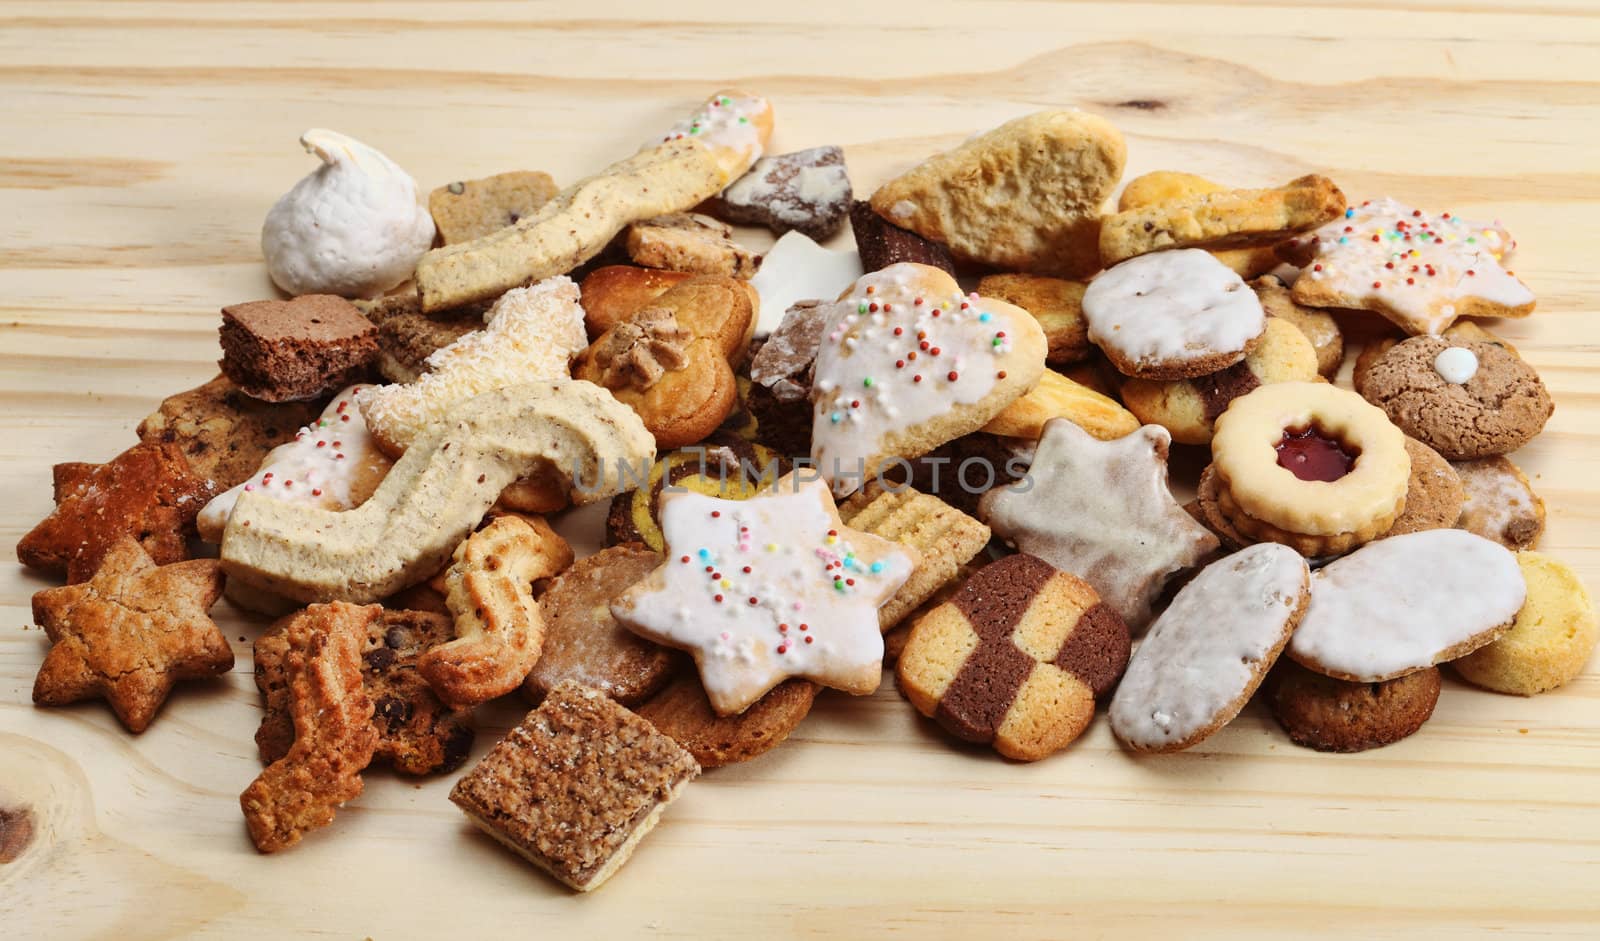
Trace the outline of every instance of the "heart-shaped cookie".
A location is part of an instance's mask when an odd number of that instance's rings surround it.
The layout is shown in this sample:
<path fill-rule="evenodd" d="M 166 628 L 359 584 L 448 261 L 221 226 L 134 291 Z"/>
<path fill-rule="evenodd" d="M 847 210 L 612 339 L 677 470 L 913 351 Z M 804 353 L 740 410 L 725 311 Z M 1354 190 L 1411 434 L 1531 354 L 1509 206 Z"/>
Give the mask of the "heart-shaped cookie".
<path fill-rule="evenodd" d="M 962 293 L 955 279 L 938 268 L 902 262 L 859 278 L 831 307 L 815 366 L 812 458 L 819 474 L 839 493 L 848 493 L 902 459 L 916 458 L 955 438 L 977 430 L 1040 381 L 1048 343 L 1037 321 L 1025 311 L 1005 302 Z"/>

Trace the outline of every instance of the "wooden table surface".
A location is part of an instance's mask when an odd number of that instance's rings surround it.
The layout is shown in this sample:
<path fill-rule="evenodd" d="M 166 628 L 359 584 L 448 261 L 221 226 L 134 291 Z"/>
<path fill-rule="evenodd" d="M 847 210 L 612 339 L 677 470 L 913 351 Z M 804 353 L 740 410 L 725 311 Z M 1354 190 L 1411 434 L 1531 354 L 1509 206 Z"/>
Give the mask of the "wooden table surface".
<path fill-rule="evenodd" d="M 1514 267 L 1540 296 L 1537 316 L 1502 328 L 1552 388 L 1558 410 L 1543 435 L 1518 455 L 1551 509 L 1543 546 L 1600 588 L 1600 320 L 1594 242 L 1600 187 L 1600 12 L 1592 1 L 1373 0 L 1307 5 L 1259 0 L 1207 4 L 883 3 L 726 4 L 688 0 L 629 11 L 609 3 L 0 3 L 0 542 L 9 546 L 48 510 L 52 462 L 111 458 L 159 399 L 213 375 L 219 306 L 270 294 L 258 250 L 258 228 L 270 202 L 314 165 L 295 140 L 308 126 L 334 127 L 382 148 L 425 186 L 522 167 L 569 181 L 630 151 L 725 82 L 769 95 L 778 111 L 777 149 L 840 143 L 861 193 L 934 151 L 1028 110 L 1072 104 L 1110 117 L 1128 136 L 1129 175 L 1166 167 L 1256 186 L 1323 171 L 1356 197 L 1381 195 L 1506 221 L 1522 243 Z M 182 685 L 147 734 L 128 736 L 101 702 L 43 711 L 29 695 L 47 641 L 30 623 L 29 595 L 51 582 L 15 566 L 8 547 L 0 578 L 0 804 L 33 808 L 35 844 L 0 872 L 0 937 L 286 937 L 835 935 L 1129 937 L 1463 937 L 1471 934 L 1596 936 L 1600 928 L 1600 663 L 1562 691 L 1530 700 L 1477 692 L 1450 678 L 1434 719 L 1414 738 L 1372 753 L 1333 757 L 1295 748 L 1257 706 L 1189 753 L 1137 760 L 1118 749 L 1103 720 L 1066 753 L 1028 767 L 955 746 L 914 715 L 889 683 L 865 700 L 830 694 L 781 750 L 695 782 L 622 873 L 594 897 L 575 896 L 474 832 L 446 798 L 451 778 L 416 783 L 379 772 L 332 826 L 278 857 L 258 857 L 245 837 L 236 796 L 258 772 L 250 644 L 263 622 L 215 607 L 239 660 L 226 680 Z M 519 715 L 510 705 L 482 715 L 479 754 Z"/>

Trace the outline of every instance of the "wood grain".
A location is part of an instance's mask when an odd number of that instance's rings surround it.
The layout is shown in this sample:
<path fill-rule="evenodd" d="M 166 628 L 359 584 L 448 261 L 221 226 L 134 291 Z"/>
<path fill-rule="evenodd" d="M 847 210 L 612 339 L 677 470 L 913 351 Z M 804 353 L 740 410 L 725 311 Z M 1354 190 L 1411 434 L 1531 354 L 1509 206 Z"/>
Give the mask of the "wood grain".
<path fill-rule="evenodd" d="M 1551 506 L 1545 544 L 1600 593 L 1600 281 L 1591 246 L 1600 187 L 1600 9 L 1589 1 L 1396 0 L 1107 4 L 1018 2 L 733 4 L 696 0 L 632 10 L 615 3 L 84 3 L 0 1 L 0 493 L 0 541 L 10 545 L 48 510 L 51 462 L 110 458 L 159 399 L 213 375 L 219 306 L 269 294 L 256 240 L 266 207 L 312 165 L 295 141 L 307 126 L 334 127 L 381 147 L 426 185 L 515 168 L 544 169 L 565 182 L 630 151 L 716 86 L 732 82 L 771 96 L 779 113 L 778 148 L 842 144 L 860 191 L 973 132 L 1042 106 L 1075 105 L 1109 116 L 1128 136 L 1131 174 L 1170 167 L 1255 186 L 1322 171 L 1355 195 L 1391 194 L 1419 204 L 1505 219 L 1523 244 L 1514 267 L 1541 296 L 1538 315 L 1502 329 L 1544 376 L 1559 406 L 1545 434 L 1517 456 Z M 0 869 L 0 930 L 7 938 L 494 935 L 617 936 L 837 935 L 1127 937 L 1464 937 L 1470 935 L 1594 937 L 1600 922 L 1600 665 L 1555 694 L 1525 701 L 1448 684 L 1436 715 L 1418 736 L 1375 753 L 1330 757 L 1297 749 L 1255 708 L 1193 752 L 1137 760 L 1119 751 L 1102 721 L 1065 755 L 1027 767 L 949 744 L 886 687 L 862 701 L 828 693 L 788 744 L 754 763 L 715 771 L 691 787 L 623 873 L 595 897 L 576 898 L 474 832 L 445 798 L 450 780 L 416 783 L 375 772 L 363 797 L 292 853 L 259 858 L 245 837 L 236 796 L 257 772 L 249 643 L 263 624 L 217 606 L 240 663 L 224 682 L 184 685 L 146 735 L 128 737 L 102 704 L 35 710 L 29 692 L 46 640 L 29 626 L 29 595 L 48 583 L 6 559 L 0 574 L 0 809 L 31 814 L 29 845 Z M 479 753 L 518 717 L 509 705 L 485 713 Z"/>

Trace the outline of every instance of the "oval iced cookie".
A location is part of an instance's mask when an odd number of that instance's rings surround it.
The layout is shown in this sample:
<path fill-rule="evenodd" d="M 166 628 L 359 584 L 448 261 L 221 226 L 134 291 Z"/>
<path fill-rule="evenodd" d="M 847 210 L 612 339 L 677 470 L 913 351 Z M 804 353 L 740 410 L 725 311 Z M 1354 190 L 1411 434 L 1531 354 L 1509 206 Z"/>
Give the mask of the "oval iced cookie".
<path fill-rule="evenodd" d="M 1288 656 L 1308 669 L 1339 679 L 1361 682 L 1381 682 L 1464 656 L 1498 638 L 1511 625 L 1524 603 L 1528 590 L 1514 554 L 1495 543 L 1458 529 L 1436 529 L 1382 539 L 1321 569 L 1313 578 L 1311 603 L 1288 647 Z"/>
<path fill-rule="evenodd" d="M 1259 686 L 1305 612 L 1310 590 L 1310 572 L 1304 559 L 1288 546 L 1262 542 L 1211 564 L 1184 587 L 1156 621 L 1134 655 L 1111 703 L 1109 714 L 1112 731 L 1132 750 L 1160 752 L 1181 750 L 1202 741 L 1233 719 Z"/>

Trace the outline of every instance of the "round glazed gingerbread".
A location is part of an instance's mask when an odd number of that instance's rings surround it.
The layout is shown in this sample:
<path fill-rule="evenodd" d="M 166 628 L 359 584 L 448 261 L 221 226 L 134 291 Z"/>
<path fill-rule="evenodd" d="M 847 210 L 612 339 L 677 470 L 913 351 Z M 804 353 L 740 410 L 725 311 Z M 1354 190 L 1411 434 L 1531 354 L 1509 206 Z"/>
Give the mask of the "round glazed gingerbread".
<path fill-rule="evenodd" d="M 1382 409 L 1397 426 L 1451 460 L 1468 460 L 1515 451 L 1539 433 L 1554 410 L 1553 403 L 1542 381 L 1530 366 L 1503 346 L 1483 341 L 1421 336 L 1402 341 L 1381 355 L 1366 373 L 1362 388 L 1364 397 Z"/>
<path fill-rule="evenodd" d="M 1267 705 L 1275 718 L 1296 744 L 1324 752 L 1357 752 L 1391 744 L 1414 734 L 1432 715 L 1441 687 L 1440 670 L 1432 667 L 1384 682 L 1362 683 L 1339 680 L 1317 674 L 1285 659 L 1281 661 L 1268 683 Z"/>

